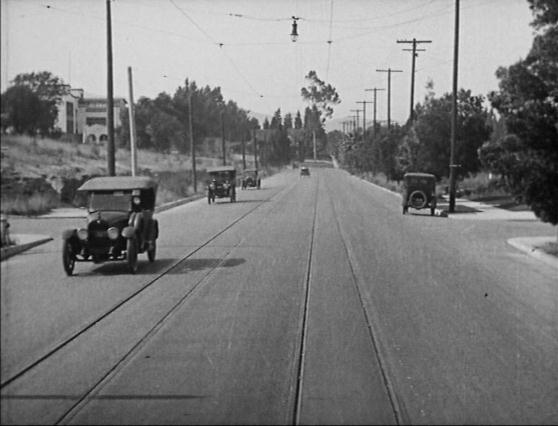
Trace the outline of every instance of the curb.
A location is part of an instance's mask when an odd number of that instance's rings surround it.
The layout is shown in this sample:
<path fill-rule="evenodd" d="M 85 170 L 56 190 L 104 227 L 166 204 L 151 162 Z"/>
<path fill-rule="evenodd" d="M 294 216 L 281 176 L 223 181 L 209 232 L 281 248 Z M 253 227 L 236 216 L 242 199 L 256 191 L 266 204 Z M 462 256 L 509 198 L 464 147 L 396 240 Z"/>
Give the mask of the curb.
<path fill-rule="evenodd" d="M 200 199 L 205 197 L 205 194 L 197 194 L 192 196 L 175 201 L 170 202 L 159 206 L 155 208 L 155 212 L 159 213 L 181 205 L 184 204 Z"/>
<path fill-rule="evenodd" d="M 524 252 L 536 258 L 557 269 L 558 269 L 558 257 L 545 253 L 543 250 L 533 246 L 532 244 L 527 244 L 525 240 L 533 240 L 533 238 L 523 237 L 513 238 L 507 240 L 507 243 L 519 250 Z M 549 237 L 550 240 L 554 237 Z"/>
<path fill-rule="evenodd" d="M 53 240 L 53 237 L 46 237 L 41 239 L 27 243 L 23 244 L 6 247 L 0 250 L 0 261 L 3 261 L 14 255 L 22 252 L 31 248 Z"/>

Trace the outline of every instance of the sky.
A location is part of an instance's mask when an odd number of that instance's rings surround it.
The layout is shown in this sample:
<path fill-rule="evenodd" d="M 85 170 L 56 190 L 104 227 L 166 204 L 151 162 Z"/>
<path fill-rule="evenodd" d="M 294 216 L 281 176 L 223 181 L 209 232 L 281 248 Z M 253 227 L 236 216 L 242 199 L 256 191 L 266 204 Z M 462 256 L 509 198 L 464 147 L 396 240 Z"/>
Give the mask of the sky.
<path fill-rule="evenodd" d="M 356 102 L 373 101 L 373 92 L 365 89 L 378 88 L 376 111 L 378 120 L 387 120 L 387 74 L 376 69 L 402 70 L 391 74 L 391 120 L 403 124 L 409 116 L 410 108 L 412 52 L 406 50 L 413 45 L 396 41 L 417 39 L 431 42 L 418 44 L 416 63 L 414 101 L 419 103 L 425 98 L 427 81 L 433 81 L 436 97 L 451 92 L 453 73 L 455 0 L 111 0 L 114 96 L 128 98 L 128 67 L 132 67 L 134 100 L 144 96 L 154 99 L 161 91 L 173 95 L 188 77 L 199 86 L 220 87 L 226 100 L 233 100 L 242 108 L 258 114 L 271 115 L 280 107 L 282 114 L 302 112 L 307 105 L 300 95 L 301 88 L 308 85 L 304 75 L 315 69 L 319 78 L 335 87 L 341 99 L 333 117 L 337 123 L 350 118 L 364 104 Z M 107 96 L 107 21 L 105 0 L 1 0 L 1 89 L 3 93 L 17 74 L 47 70 L 75 88 L 82 88 L 89 96 Z M 508 66 L 525 57 L 531 46 L 535 31 L 529 24 L 533 18 L 527 0 L 460 0 L 458 87 L 472 90 L 473 95 L 485 95 L 499 86 L 494 72 L 501 66 Z M 297 18 L 299 39 L 291 42 L 292 16 Z M 373 106 L 370 102 L 366 107 L 367 124 L 371 123 Z"/>

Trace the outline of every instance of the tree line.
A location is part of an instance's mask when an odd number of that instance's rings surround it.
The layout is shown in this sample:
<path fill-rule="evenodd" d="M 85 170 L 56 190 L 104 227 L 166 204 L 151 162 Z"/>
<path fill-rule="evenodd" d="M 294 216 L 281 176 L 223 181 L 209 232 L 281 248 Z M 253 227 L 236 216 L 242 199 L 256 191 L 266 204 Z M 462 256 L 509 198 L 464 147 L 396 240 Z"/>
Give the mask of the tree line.
<path fill-rule="evenodd" d="M 498 183 L 509 192 L 524 201 L 542 221 L 558 225 L 558 3 L 554 0 L 528 0 L 534 19 L 531 25 L 537 30 L 531 49 L 526 58 L 508 67 L 500 67 L 496 72 L 500 89 L 487 95 L 473 95 L 470 90 L 461 89 L 457 96 L 456 162 L 459 166 L 458 175 L 462 178 L 482 170 L 494 173 L 499 177 Z M 338 157 L 344 167 L 359 171 L 382 172 L 389 180 L 400 180 L 405 172 L 420 171 L 434 173 L 439 180 L 449 175 L 451 105 L 452 95 L 447 93 L 437 98 L 434 93 L 433 82 L 428 82 L 428 93 L 423 102 L 416 105 L 416 118 L 402 126 L 396 125 L 389 129 L 381 126 L 348 136 L 337 130 L 328 134 L 330 153 Z M 490 110 L 485 107 L 485 98 L 490 103 Z"/>

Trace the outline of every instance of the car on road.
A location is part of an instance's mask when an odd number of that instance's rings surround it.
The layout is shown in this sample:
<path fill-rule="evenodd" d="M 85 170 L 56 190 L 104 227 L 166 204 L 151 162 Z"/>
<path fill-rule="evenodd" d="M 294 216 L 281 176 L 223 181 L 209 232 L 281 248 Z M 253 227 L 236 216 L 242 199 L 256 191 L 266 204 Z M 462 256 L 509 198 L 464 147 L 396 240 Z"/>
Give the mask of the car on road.
<path fill-rule="evenodd" d="M 434 216 L 437 203 L 436 196 L 436 179 L 434 175 L 427 173 L 406 173 L 403 178 L 403 185 L 402 202 L 403 214 L 407 214 L 409 207 L 419 210 L 426 208 L 430 208 L 430 214 Z"/>
<path fill-rule="evenodd" d="M 310 171 L 308 167 L 304 166 L 303 165 L 300 169 L 300 176 L 310 176 Z"/>
<path fill-rule="evenodd" d="M 241 187 L 243 190 L 250 187 L 260 189 L 261 187 L 261 180 L 258 174 L 258 169 L 248 169 L 244 170 L 241 182 Z"/>
<path fill-rule="evenodd" d="M 158 221 L 153 217 L 157 190 L 157 182 L 148 177 L 116 176 L 118 177 L 96 177 L 85 182 L 78 190 L 87 193 L 87 215 L 85 227 L 65 230 L 62 235 L 63 245 L 62 254 L 64 270 L 69 277 L 73 274 L 75 263 L 89 261 L 100 263 L 107 261 L 126 260 L 129 272 L 136 273 L 138 266 L 138 253 L 147 252 L 148 261 L 154 262 L 156 254 L 156 242 L 159 232 Z"/>
<path fill-rule="evenodd" d="M 209 180 L 207 184 L 207 196 L 208 204 L 214 203 L 216 198 L 230 198 L 231 203 L 236 201 L 236 169 L 232 166 L 222 166 L 220 167 L 207 168 L 207 172 L 209 175 Z"/>

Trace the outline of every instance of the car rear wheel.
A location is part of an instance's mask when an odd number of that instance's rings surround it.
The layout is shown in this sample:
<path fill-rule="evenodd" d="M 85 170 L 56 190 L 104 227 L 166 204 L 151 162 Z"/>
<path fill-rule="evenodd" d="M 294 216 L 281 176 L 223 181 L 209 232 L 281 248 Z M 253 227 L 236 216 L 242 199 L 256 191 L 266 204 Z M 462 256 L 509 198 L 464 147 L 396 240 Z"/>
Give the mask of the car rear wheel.
<path fill-rule="evenodd" d="M 126 258 L 128 266 L 129 271 L 133 274 L 137 272 L 137 259 L 138 255 L 137 242 L 135 238 L 129 238 L 127 241 L 127 249 Z"/>
<path fill-rule="evenodd" d="M 63 263 L 64 269 L 65 271 L 68 276 L 72 276 L 75 264 L 75 254 L 73 253 L 73 249 L 71 244 L 67 241 L 64 242 L 63 251 Z"/>
<path fill-rule="evenodd" d="M 147 250 L 147 254 L 149 262 L 153 262 L 155 261 L 156 253 L 156 242 L 155 240 L 149 243 L 149 247 Z"/>

